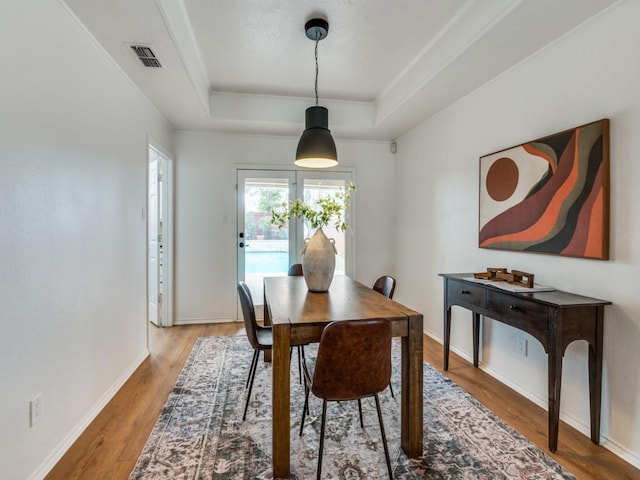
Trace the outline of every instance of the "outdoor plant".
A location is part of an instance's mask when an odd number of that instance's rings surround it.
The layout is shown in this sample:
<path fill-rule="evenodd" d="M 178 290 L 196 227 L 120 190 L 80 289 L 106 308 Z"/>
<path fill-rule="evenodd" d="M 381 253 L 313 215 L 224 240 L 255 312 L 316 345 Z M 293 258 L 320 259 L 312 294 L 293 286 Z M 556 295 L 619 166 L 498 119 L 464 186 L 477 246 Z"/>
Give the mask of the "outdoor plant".
<path fill-rule="evenodd" d="M 340 231 L 345 231 L 348 227 L 344 214 L 349 204 L 349 200 L 352 193 L 356 188 L 354 184 L 350 183 L 346 190 L 334 193 L 321 198 L 316 201 L 315 205 L 311 206 L 298 199 L 288 204 L 284 202 L 278 210 L 272 210 L 271 223 L 282 229 L 289 219 L 294 218 L 302 219 L 307 222 L 313 231 L 323 228 L 333 221 L 333 226 Z"/>

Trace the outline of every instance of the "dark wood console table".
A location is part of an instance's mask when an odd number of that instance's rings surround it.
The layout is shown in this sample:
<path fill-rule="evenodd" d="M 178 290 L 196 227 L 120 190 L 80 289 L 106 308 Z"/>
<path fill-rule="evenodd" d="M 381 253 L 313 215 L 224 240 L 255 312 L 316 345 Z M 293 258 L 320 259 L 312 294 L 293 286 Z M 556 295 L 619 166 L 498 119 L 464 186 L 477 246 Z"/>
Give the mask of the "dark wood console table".
<path fill-rule="evenodd" d="M 464 278 L 474 277 L 471 273 L 461 274 L 440 274 L 444 279 L 444 370 L 448 369 L 451 323 L 451 307 L 457 305 L 472 311 L 473 335 L 473 364 L 478 367 L 479 336 L 481 316 L 486 316 L 529 333 L 541 342 L 548 356 L 548 423 L 549 449 L 553 452 L 557 451 L 562 367 L 562 359 L 567 346 L 575 340 L 586 340 L 589 345 L 589 356 L 588 361 L 591 441 L 598 444 L 600 436 L 603 332 L 604 307 L 612 302 L 582 296 L 556 290 L 547 292 L 523 293 L 513 293 L 488 284 L 473 282 Z"/>

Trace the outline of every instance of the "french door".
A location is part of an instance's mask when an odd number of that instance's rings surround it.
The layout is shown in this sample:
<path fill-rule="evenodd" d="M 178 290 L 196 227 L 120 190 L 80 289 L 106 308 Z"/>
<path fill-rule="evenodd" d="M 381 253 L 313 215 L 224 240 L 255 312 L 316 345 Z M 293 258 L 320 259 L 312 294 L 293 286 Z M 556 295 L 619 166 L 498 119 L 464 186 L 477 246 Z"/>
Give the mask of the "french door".
<path fill-rule="evenodd" d="M 331 171 L 259 170 L 237 169 L 238 196 L 237 235 L 237 253 L 238 279 L 247 282 L 255 304 L 259 306 L 263 305 L 263 278 L 269 276 L 285 276 L 290 264 L 301 263 L 301 253 L 305 238 L 310 237 L 313 233 L 303 221 L 292 220 L 282 230 L 270 223 L 271 211 L 278 208 L 284 203 L 299 198 L 311 205 L 320 197 L 340 191 L 345 191 L 351 180 L 351 173 Z M 336 275 L 352 273 L 353 268 L 351 264 L 353 239 L 352 231 L 340 232 L 330 225 L 324 229 L 329 238 L 334 238 L 338 252 L 336 260 Z M 347 217 L 352 213 L 347 210 Z"/>

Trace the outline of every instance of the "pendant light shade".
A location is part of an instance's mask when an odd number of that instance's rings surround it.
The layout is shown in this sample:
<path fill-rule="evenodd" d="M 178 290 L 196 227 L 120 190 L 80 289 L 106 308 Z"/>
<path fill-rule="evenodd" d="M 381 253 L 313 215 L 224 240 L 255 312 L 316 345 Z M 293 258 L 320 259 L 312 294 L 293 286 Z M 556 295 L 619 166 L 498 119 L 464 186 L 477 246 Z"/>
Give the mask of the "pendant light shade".
<path fill-rule="evenodd" d="M 296 153 L 296 159 L 294 163 L 298 166 L 310 168 L 326 168 L 338 165 L 337 154 L 335 143 L 328 128 L 328 111 L 325 107 L 317 106 L 306 108 L 305 117 L 305 129 L 299 141 Z"/>
<path fill-rule="evenodd" d="M 305 31 L 308 38 L 315 41 L 315 65 L 316 69 L 315 84 L 315 95 L 316 105 L 306 109 L 305 116 L 305 129 L 299 141 L 296 153 L 295 165 L 310 168 L 326 168 L 338 165 L 337 154 L 335 143 L 328 128 L 328 109 L 318 105 L 318 42 L 326 37 L 328 33 L 328 22 L 323 19 L 311 19 L 305 25 Z"/>

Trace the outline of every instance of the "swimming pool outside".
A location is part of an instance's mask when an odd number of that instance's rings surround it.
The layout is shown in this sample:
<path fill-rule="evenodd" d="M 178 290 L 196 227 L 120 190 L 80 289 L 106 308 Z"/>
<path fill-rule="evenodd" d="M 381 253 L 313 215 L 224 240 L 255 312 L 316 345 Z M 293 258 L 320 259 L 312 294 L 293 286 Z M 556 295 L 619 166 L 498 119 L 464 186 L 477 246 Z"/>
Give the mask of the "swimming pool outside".
<path fill-rule="evenodd" d="M 287 272 L 289 265 L 289 256 L 288 252 L 274 251 L 245 251 L 245 273 L 272 273 Z"/>
<path fill-rule="evenodd" d="M 262 273 L 266 275 L 274 273 L 286 273 L 289 267 L 289 263 L 288 241 L 278 240 L 250 240 L 249 245 L 245 251 L 245 274 Z M 344 258 L 338 255 L 336 258 L 336 273 L 344 273 Z"/>

